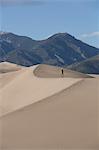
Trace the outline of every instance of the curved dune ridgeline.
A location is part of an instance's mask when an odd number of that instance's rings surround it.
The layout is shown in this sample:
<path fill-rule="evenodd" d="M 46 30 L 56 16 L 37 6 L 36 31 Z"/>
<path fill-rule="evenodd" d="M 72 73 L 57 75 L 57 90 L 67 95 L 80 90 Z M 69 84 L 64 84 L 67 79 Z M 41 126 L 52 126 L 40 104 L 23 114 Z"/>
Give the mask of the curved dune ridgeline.
<path fill-rule="evenodd" d="M 98 150 L 99 148 L 99 86 L 99 77 L 97 76 L 93 78 L 87 75 L 65 69 L 64 70 L 64 75 L 61 74 L 61 68 L 44 65 L 38 65 L 31 67 L 23 67 L 18 71 L 6 73 L 2 73 L 2 85 L 4 85 L 0 87 L 0 93 L 1 97 L 0 102 L 0 111 L 1 115 L 0 120 L 0 148 L 3 150 Z"/>

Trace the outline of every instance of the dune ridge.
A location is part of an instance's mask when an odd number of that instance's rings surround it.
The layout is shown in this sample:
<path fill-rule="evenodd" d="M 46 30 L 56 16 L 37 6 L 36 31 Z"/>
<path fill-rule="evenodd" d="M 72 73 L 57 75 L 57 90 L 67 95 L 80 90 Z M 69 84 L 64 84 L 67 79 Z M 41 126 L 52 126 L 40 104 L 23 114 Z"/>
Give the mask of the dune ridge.
<path fill-rule="evenodd" d="M 27 107 L 31 106 L 33 103 L 33 105 L 37 103 L 39 103 L 43 101 L 44 101 L 48 100 L 46 99 L 49 98 L 62 92 L 69 89 L 70 88 L 76 85 L 76 84 L 80 84 L 78 83 L 85 81 L 82 79 L 78 81 L 76 81 L 76 82 L 72 84 L 67 87 L 63 88 L 65 89 L 60 90 L 53 94 L 47 96 L 43 98 L 41 98 L 35 101 L 31 101 L 31 103 L 29 103 L 25 105 L 25 104 L 21 106 L 18 106 L 20 107 L 13 109 L 15 110 L 10 110 L 10 111 L 6 109 L 5 108 L 5 111 L 3 107 L 1 112 L 0 110 L 1 113 L 0 118 L 1 118 L 7 115 L 15 112 L 20 111 L 26 108 Z"/>
<path fill-rule="evenodd" d="M 34 104 L 32 104 L 23 108 L 19 111 L 15 111 L 1 118 L 1 120 L 3 124 L 3 139 L 2 144 L 8 146 L 6 147 L 11 148 L 14 150 L 14 148 L 18 149 L 18 148 L 22 147 L 22 149 L 26 148 L 27 149 L 45 149 L 49 150 L 55 149 L 59 150 L 63 149 L 66 150 L 70 149 L 75 150 L 73 149 L 86 150 L 98 150 L 99 146 L 99 128 L 98 124 L 99 120 L 99 108 L 97 104 L 99 104 L 99 101 L 98 96 L 99 98 L 98 89 L 98 83 L 99 83 L 97 79 L 93 79 L 93 81 L 90 80 L 92 79 L 86 79 L 74 85 L 69 88 L 64 90 L 41 101 Z M 89 92 L 90 90 L 90 94 L 86 94 Z M 95 92 L 93 93 L 94 88 Z M 87 95 L 87 100 L 86 98 Z"/>
<path fill-rule="evenodd" d="M 51 95 L 55 94 L 64 89 L 79 81 L 83 80 L 82 79 L 62 78 L 49 78 L 51 79 L 45 78 L 39 78 L 34 75 L 33 72 L 37 66 L 33 66 L 35 67 L 26 68 L 10 82 L 5 86 L 1 89 L 0 93 L 2 96 L 3 102 L 1 99 L 1 103 L 3 106 L 4 110 L 1 115 L 3 114 L 3 115 L 7 113 L 11 112 L 15 110 L 30 104 L 41 100 L 45 98 L 50 96 Z M 8 100 L 8 96 L 9 98 L 9 103 Z M 28 88 L 29 86 L 29 90 Z"/>
<path fill-rule="evenodd" d="M 0 96 L 2 96 L 0 100 L 1 115 L 0 120 L 0 148 L 3 150 L 98 150 L 99 148 L 99 92 L 99 77 L 97 76 L 92 77 L 93 75 L 89 76 L 65 69 L 64 70 L 64 77 L 61 73 L 61 68 L 44 65 L 38 65 L 27 68 L 23 67 L 22 66 L 20 70 L 12 72 L 1 73 L 3 77 L 2 78 L 3 87 L 0 88 Z M 10 63 L 8 67 L 10 67 Z"/>
<path fill-rule="evenodd" d="M 8 62 L 1 62 L 0 65 L 0 73 L 6 73 L 20 70 L 22 67 L 16 64 Z"/>
<path fill-rule="evenodd" d="M 34 75 L 38 77 L 45 78 L 59 78 L 63 77 L 68 78 L 93 78 L 93 76 L 85 74 L 71 70 L 65 68 L 54 66 L 42 64 L 41 64 L 37 66 L 34 71 Z M 64 73 L 64 75 L 61 74 L 61 70 L 63 69 Z"/>

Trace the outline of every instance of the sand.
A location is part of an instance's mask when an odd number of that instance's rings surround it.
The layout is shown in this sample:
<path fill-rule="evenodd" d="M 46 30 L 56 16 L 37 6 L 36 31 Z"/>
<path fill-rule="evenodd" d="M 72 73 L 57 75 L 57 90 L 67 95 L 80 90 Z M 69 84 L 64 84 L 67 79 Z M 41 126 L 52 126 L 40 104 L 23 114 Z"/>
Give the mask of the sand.
<path fill-rule="evenodd" d="M 62 78 L 64 77 L 56 78 L 39 78 L 34 75 L 33 72 L 37 66 L 33 66 L 33 67 L 22 69 L 16 72 L 17 73 L 13 72 L 7 73 L 3 75 L 2 74 L 1 82 L 2 84 L 0 94 L 2 97 L 0 102 L 2 105 L 1 113 L 0 116 L 13 111 L 20 108 L 41 100 L 54 94 L 55 94 L 64 89 L 67 88 L 73 84 L 82 80 L 83 79 L 77 78 Z M 6 79 L 5 77 L 6 75 Z"/>
<path fill-rule="evenodd" d="M 42 65 L 37 66 L 35 70 L 34 71 L 34 75 L 38 76 L 36 77 L 47 78 L 58 78 L 62 77 L 71 78 L 88 78 L 91 77 L 89 78 L 93 77 L 93 76 L 85 74 L 79 72 L 75 72 L 75 71 L 64 68 L 59 67 L 55 67 L 50 65 L 40 64 Z M 62 68 L 64 73 L 63 74 L 62 76 L 62 70 L 61 72 Z"/>
<path fill-rule="evenodd" d="M 7 62 L 3 62 L 1 63 L 0 64 L 0 73 L 6 73 L 20 70 L 22 67 L 16 64 L 11 63 Z"/>
<path fill-rule="evenodd" d="M 78 150 L 99 150 L 99 88 L 99 77 L 91 78 L 86 75 L 81 74 L 74 72 L 66 70 L 63 78 L 59 72 L 58 77 L 56 73 L 57 68 L 51 66 L 43 65 L 40 65 L 27 68 L 22 68 L 21 70 L 17 71 L 17 75 L 15 75 L 11 79 L 11 72 L 7 73 L 6 81 L 9 80 L 7 83 L 2 77 L 2 82 L 5 82 L 4 86 L 0 88 L 1 101 L 0 102 L 2 108 L 1 112 L 0 123 L 0 129 L 1 134 L 0 135 L 1 149 L 8 150 Z M 50 67 L 50 72 L 48 71 Z"/>

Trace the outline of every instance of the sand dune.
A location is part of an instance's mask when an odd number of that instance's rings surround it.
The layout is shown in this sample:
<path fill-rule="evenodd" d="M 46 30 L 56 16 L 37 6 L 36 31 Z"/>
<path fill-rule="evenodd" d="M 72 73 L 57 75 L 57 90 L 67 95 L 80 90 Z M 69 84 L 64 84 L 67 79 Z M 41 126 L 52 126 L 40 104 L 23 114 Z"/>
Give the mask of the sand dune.
<path fill-rule="evenodd" d="M 3 62 L 1 63 L 0 64 L 0 73 L 6 73 L 14 71 L 17 71 L 21 69 L 22 67 L 18 65 L 11 63 L 7 62 Z"/>
<path fill-rule="evenodd" d="M 34 71 L 34 73 L 37 77 L 50 78 L 57 78 L 61 77 L 72 78 L 86 78 L 93 77 L 88 75 L 82 73 L 73 71 L 65 68 L 63 69 L 64 71 L 64 75 L 61 74 L 61 70 L 62 68 L 61 67 L 57 67 L 49 65 L 43 65 L 45 64 L 41 65 L 43 64 L 40 65 L 37 67 L 36 68 Z"/>
<path fill-rule="evenodd" d="M 1 63 L 0 64 L 0 90 L 2 88 L 10 82 L 12 82 L 10 81 L 14 79 L 13 78 L 17 76 L 21 70 L 23 70 L 24 67 L 16 65 L 17 64 L 13 64 L 8 62 L 3 62 Z"/>
<path fill-rule="evenodd" d="M 17 71 L 17 75 L 14 75 L 13 79 L 11 78 L 12 72 L 7 73 L 6 81 L 9 80 L 0 90 L 1 100 L 0 102 L 2 110 L 1 109 L 0 126 L 0 137 L 1 141 L 0 145 L 2 150 L 98 150 L 99 148 L 99 92 L 99 77 L 94 78 L 90 78 L 90 76 L 77 73 L 71 71 L 65 70 L 64 75 L 65 77 L 61 76 L 60 68 L 50 66 L 46 65 L 40 65 L 22 69 L 21 71 Z"/>
<path fill-rule="evenodd" d="M 4 114 L 8 113 L 25 106 L 41 100 L 54 94 L 55 94 L 64 89 L 67 88 L 73 84 L 82 80 L 81 78 L 44 78 L 38 78 L 34 75 L 33 70 L 38 66 L 33 66 L 33 67 L 22 69 L 24 70 L 18 71 L 17 70 L 16 77 L 14 72 L 14 78 L 12 77 L 11 79 L 11 77 L 13 73 L 8 73 L 5 81 L 5 77 L 3 77 L 2 78 L 2 85 L 3 85 L 1 89 L 0 94 L 2 97 L 1 101 L 0 102 L 2 105 L 1 110 L 2 110 L 0 115 L 4 115 Z M 5 74 L 3 75 L 5 76 Z M 6 81 L 6 85 L 5 83 Z"/>

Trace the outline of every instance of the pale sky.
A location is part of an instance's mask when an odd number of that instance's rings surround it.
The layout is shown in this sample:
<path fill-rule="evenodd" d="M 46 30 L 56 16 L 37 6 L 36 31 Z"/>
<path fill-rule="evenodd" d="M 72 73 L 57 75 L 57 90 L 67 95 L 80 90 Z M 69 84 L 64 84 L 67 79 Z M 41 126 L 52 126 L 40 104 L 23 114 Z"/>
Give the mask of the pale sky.
<path fill-rule="evenodd" d="M 94 46 L 99 47 L 99 0 L 0 0 L 1 5 L 0 6 L 0 26 L 2 31 L 11 32 L 16 33 L 14 34 L 25 35 L 31 37 L 34 39 L 39 40 L 44 39 L 56 33 L 62 32 L 66 32 L 87 43 Z"/>

